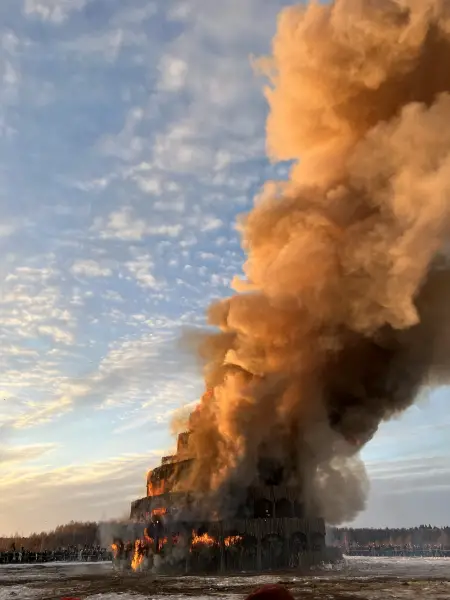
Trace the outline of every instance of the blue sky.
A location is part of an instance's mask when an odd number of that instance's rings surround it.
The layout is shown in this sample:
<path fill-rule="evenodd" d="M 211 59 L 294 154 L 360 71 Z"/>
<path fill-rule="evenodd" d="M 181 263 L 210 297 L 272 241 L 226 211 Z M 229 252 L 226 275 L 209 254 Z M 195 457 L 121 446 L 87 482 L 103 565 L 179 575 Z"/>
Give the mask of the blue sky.
<path fill-rule="evenodd" d="M 2 0 L 0 7 L 0 257 L 0 532 L 40 530 L 73 519 L 108 518 L 127 514 L 130 500 L 145 494 L 145 471 L 173 446 L 169 425 L 175 410 L 196 400 L 203 387 L 195 360 L 180 348 L 179 338 L 184 328 L 204 324 L 204 310 L 211 300 L 228 294 L 231 277 L 240 271 L 243 258 L 235 228 L 236 215 L 251 208 L 255 194 L 266 179 L 286 177 L 287 165 L 269 165 L 264 150 L 265 101 L 261 92 L 263 82 L 252 73 L 250 56 L 268 52 L 278 10 L 288 3 L 277 0 L 157 0 Z M 428 394 L 401 418 L 386 425 L 364 452 L 372 485 L 367 511 L 356 520 L 359 525 L 408 525 L 422 522 L 447 523 L 450 494 L 448 391 L 443 389 Z"/>

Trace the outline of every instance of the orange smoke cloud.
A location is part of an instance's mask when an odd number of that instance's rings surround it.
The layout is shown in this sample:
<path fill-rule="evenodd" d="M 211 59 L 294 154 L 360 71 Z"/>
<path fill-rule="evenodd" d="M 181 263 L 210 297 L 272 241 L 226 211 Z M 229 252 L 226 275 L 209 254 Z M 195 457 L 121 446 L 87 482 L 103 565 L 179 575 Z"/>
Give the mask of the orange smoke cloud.
<path fill-rule="evenodd" d="M 235 295 L 211 307 L 208 321 L 220 331 L 202 342 L 207 391 L 190 421 L 190 446 L 196 458 L 191 484 L 201 489 L 217 489 L 228 481 L 255 482 L 261 477 L 261 464 L 277 465 L 284 481 L 301 484 L 306 510 L 335 523 L 353 518 L 364 506 L 368 480 L 356 450 L 373 436 L 381 422 L 411 405 L 422 385 L 449 380 L 450 275 L 447 257 L 450 216 L 450 0 L 337 0 L 328 4 L 313 3 L 285 9 L 280 14 L 272 55 L 258 64 L 271 80 L 266 94 L 270 109 L 267 124 L 267 150 L 272 159 L 294 161 L 288 182 L 269 182 L 240 226 L 246 256 L 245 281 L 234 281 Z"/>

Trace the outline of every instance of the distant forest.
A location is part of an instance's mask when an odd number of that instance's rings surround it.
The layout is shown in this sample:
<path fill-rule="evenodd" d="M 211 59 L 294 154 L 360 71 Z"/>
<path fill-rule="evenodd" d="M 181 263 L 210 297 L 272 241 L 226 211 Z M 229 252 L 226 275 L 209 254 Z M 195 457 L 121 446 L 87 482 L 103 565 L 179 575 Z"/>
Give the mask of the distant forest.
<path fill-rule="evenodd" d="M 409 546 L 424 547 L 429 546 L 446 548 L 450 548 L 450 527 L 435 527 L 428 525 L 423 525 L 413 528 L 401 528 L 395 529 L 387 528 L 383 529 L 367 528 L 330 528 L 328 532 L 328 543 L 342 547 L 355 545 L 362 546 L 377 545 L 375 546 L 396 546 L 400 547 Z"/>
<path fill-rule="evenodd" d="M 17 534 L 9 537 L 4 536 L 0 536 L 0 551 L 9 551 L 14 544 L 18 551 L 22 546 L 27 550 L 39 552 L 72 546 L 83 546 L 87 545 L 91 547 L 100 545 L 100 535 L 98 523 L 92 522 L 72 522 L 68 524 L 59 526 L 55 530 L 48 532 L 34 533 L 26 537 Z"/>
<path fill-rule="evenodd" d="M 421 548 L 429 546 L 446 548 L 450 548 L 450 527 L 433 527 L 428 524 L 413 528 L 390 529 L 350 528 L 329 528 L 326 543 L 341 547 L 350 546 L 415 546 Z M 58 526 L 55 530 L 48 532 L 34 533 L 26 537 L 18 535 L 12 536 L 0 536 L 0 551 L 10 550 L 13 544 L 18 549 L 23 546 L 27 550 L 35 551 L 54 550 L 71 546 L 81 547 L 102 545 L 101 524 L 93 522 L 70 522 L 69 524 Z"/>

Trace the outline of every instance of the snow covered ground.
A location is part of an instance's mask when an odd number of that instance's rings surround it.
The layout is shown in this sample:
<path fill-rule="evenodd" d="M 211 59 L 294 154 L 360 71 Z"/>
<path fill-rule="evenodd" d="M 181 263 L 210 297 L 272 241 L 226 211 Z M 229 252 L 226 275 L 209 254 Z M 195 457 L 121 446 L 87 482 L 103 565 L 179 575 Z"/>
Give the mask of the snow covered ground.
<path fill-rule="evenodd" d="M 346 557 L 342 564 L 328 567 L 305 576 L 296 576 L 292 572 L 283 576 L 277 575 L 249 576 L 245 574 L 229 577 L 163 577 L 153 578 L 147 575 L 113 573 L 110 564 L 92 563 L 68 563 L 37 565 L 0 566 L 0 600 L 59 600 L 65 597 L 72 597 L 87 600 L 192 600 L 238 600 L 245 597 L 250 591 L 266 583 L 282 582 L 299 598 L 306 597 L 310 600 L 349 598 L 365 600 L 381 600 L 387 598 L 407 600 L 440 600 L 450 598 L 450 558 L 372 558 Z"/>
<path fill-rule="evenodd" d="M 353 571 L 359 575 L 372 577 L 376 576 L 409 577 L 419 578 L 420 577 L 448 577 L 450 580 L 450 558 L 414 557 L 396 557 L 392 558 L 384 557 L 345 557 L 345 563 L 344 570 Z"/>
<path fill-rule="evenodd" d="M 23 564 L 0 565 L 0 591 L 2 582 L 13 578 L 17 581 L 24 580 L 46 580 L 57 579 L 62 576 L 87 574 L 100 572 L 111 573 L 111 562 L 98 563 L 80 562 L 63 562 L 59 563 L 55 562 L 53 563 L 47 563 L 31 565 Z M 0 593 L 0 600 L 4 600 L 3 599 Z"/>

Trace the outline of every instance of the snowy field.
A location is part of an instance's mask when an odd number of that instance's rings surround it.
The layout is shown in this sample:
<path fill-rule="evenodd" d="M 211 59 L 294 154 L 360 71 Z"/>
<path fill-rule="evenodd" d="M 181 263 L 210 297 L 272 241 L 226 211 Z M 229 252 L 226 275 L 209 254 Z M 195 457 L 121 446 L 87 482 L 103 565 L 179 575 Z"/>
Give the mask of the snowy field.
<path fill-rule="evenodd" d="M 450 559 L 440 558 L 369 558 L 347 557 L 341 565 L 329 567 L 301 576 L 291 573 L 271 575 L 250 576 L 243 573 L 235 576 L 219 577 L 156 577 L 145 574 L 117 574 L 108 563 L 69 563 L 38 565 L 0 566 L 0 600 L 60 600 L 65 597 L 87 600 L 177 600 L 197 599 L 238 600 L 259 586 L 268 583 L 282 582 L 290 589 L 296 598 L 307 598 L 311 600 L 382 600 L 387 599 L 420 600 L 440 600 L 450 598 Z"/>

